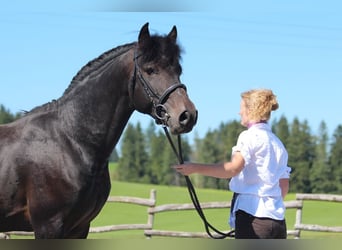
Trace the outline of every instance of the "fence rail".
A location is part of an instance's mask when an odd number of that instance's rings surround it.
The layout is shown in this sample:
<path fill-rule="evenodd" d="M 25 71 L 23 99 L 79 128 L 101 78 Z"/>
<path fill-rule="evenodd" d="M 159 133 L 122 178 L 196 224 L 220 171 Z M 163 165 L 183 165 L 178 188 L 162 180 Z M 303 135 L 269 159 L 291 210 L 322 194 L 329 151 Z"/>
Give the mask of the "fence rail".
<path fill-rule="evenodd" d="M 97 227 L 90 227 L 90 233 L 99 233 L 123 230 L 143 230 L 144 235 L 148 238 L 155 236 L 172 237 L 195 238 L 209 238 L 206 232 L 189 232 L 166 230 L 154 229 L 155 214 L 160 213 L 164 213 L 174 211 L 194 210 L 195 209 L 194 205 L 189 203 L 183 204 L 165 204 L 156 206 L 157 197 L 156 190 L 152 189 L 149 198 L 132 197 L 122 196 L 112 196 L 108 198 L 107 202 L 128 203 L 134 205 L 147 206 L 147 224 L 130 224 L 112 225 Z M 301 231 L 312 231 L 342 233 L 342 226 L 331 227 L 320 225 L 304 224 L 302 222 L 303 204 L 305 200 L 313 200 L 331 202 L 342 202 L 342 195 L 312 194 L 301 194 L 296 194 L 296 200 L 290 201 L 286 201 L 285 205 L 287 209 L 296 209 L 296 212 L 294 226 L 294 230 L 288 230 L 286 234 L 293 236 L 298 239 L 300 236 Z M 230 202 L 202 202 L 201 207 L 205 209 L 230 208 Z M 0 238 L 10 238 L 11 235 L 28 236 L 32 236 L 33 232 L 23 232 L 13 231 L 0 234 Z"/>
<path fill-rule="evenodd" d="M 145 236 L 149 238 L 153 236 L 175 237 L 192 238 L 210 238 L 206 232 L 186 232 L 166 230 L 154 229 L 151 228 L 144 231 Z M 148 212 L 151 217 L 154 217 L 157 213 L 174 211 L 187 210 L 195 210 L 194 204 L 188 203 L 186 204 L 167 204 L 161 205 L 148 209 Z M 202 202 L 201 205 L 202 209 L 230 208 L 231 202 Z M 302 201 L 286 201 L 285 205 L 287 209 L 297 209 L 297 211 L 302 209 Z M 299 238 L 300 234 L 300 230 L 294 229 L 296 230 L 288 230 L 287 234 L 296 237 L 294 238 Z M 297 213 L 296 218 L 301 215 L 301 213 Z M 215 233 L 211 234 L 215 236 L 220 236 Z M 222 233 L 229 233 L 227 231 Z"/>
<path fill-rule="evenodd" d="M 327 232 L 342 233 L 342 226 L 338 226 L 332 227 L 320 225 L 308 224 L 303 224 L 301 218 L 301 216 L 299 221 L 296 220 L 295 226 L 294 227 L 296 230 L 303 231 Z M 342 202 L 342 195 L 321 194 L 315 194 L 299 193 L 297 194 L 296 195 L 296 200 L 304 201 L 305 200 L 323 201 L 328 202 Z"/>

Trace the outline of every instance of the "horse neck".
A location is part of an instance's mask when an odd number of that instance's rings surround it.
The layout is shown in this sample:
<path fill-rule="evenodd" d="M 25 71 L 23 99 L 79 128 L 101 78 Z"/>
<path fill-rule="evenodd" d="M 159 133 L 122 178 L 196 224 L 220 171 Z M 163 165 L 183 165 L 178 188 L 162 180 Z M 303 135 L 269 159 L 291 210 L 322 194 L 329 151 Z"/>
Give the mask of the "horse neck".
<path fill-rule="evenodd" d="M 65 132 L 72 138 L 95 154 L 103 154 L 104 157 L 108 157 L 118 141 L 130 117 L 134 110 L 130 104 L 128 89 L 133 67 L 133 51 L 127 51 L 127 52 L 106 63 L 79 81 L 73 89 L 61 97 L 59 101 L 60 105 L 59 112 L 59 116 L 65 128 Z"/>

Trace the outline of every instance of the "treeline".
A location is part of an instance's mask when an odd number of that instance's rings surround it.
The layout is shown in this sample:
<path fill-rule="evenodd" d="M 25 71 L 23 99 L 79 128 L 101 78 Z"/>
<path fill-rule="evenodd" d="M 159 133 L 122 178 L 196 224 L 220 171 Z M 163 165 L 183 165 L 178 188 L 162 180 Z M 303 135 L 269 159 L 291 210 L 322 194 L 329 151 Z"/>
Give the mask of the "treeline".
<path fill-rule="evenodd" d="M 7 109 L 6 109 L 4 105 L 0 105 L 0 124 L 8 123 L 13 121 L 21 116 L 21 113 L 13 114 Z"/>
<path fill-rule="evenodd" d="M 321 193 L 342 193 L 342 125 L 338 126 L 330 137 L 328 133 L 326 124 L 322 120 L 317 134 L 313 134 L 307 120 L 301 121 L 296 118 L 289 122 L 284 116 L 277 120 L 273 120 L 271 124 L 273 130 L 283 142 L 289 153 L 289 164 L 292 168 L 290 187 L 290 192 Z M 126 128 L 119 144 L 112 154 L 111 161 L 116 162 L 117 168 L 112 178 L 125 181 L 170 185 L 185 185 L 184 178 L 173 170 L 170 166 L 179 162 L 168 142 L 163 130 L 152 122 L 143 130 L 140 123 L 134 124 L 129 123 Z M 244 130 L 239 121 L 233 120 L 219 125 L 216 129 L 208 131 L 202 139 L 196 136 L 190 145 L 187 135 L 182 136 L 183 157 L 185 161 L 190 161 L 208 163 L 215 163 L 230 160 L 231 149 L 235 144 L 239 133 Z M 227 189 L 228 181 L 226 180 L 196 175 L 191 177 L 196 187 L 223 189 Z M 21 115 L 12 115 L 4 107 L 0 105 L 0 123 L 6 123 L 16 119 Z"/>
<path fill-rule="evenodd" d="M 328 133 L 326 123 L 322 121 L 317 135 L 312 133 L 307 121 L 301 121 L 296 118 L 290 123 L 284 116 L 277 120 L 273 120 L 271 124 L 273 130 L 283 142 L 289 153 L 289 165 L 292 169 L 290 187 L 290 192 L 321 193 L 342 193 L 342 125 L 337 126 L 331 138 Z M 152 122 L 144 132 L 138 122 L 136 125 L 128 124 L 120 144 L 121 153 L 119 157 L 116 179 L 120 180 L 170 185 L 184 185 L 184 180 L 170 166 L 178 162 L 162 130 L 158 129 Z M 244 130 L 239 121 L 234 120 L 225 123 L 221 123 L 218 128 L 207 132 L 203 138 L 196 137 L 190 146 L 186 135 L 182 136 L 183 154 L 185 161 L 190 161 L 206 163 L 215 163 L 230 160 L 231 148 L 235 145 L 238 135 Z M 227 180 L 205 177 L 197 175 L 191 178 L 197 187 L 227 189 Z"/>

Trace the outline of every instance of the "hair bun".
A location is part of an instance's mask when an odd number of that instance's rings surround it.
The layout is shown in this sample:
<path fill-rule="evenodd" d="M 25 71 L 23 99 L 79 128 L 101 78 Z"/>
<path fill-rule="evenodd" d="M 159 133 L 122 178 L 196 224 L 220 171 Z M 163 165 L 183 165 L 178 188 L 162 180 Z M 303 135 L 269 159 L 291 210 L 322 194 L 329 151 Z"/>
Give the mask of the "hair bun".
<path fill-rule="evenodd" d="M 278 109 L 279 108 L 279 104 L 277 102 L 274 104 L 272 104 L 271 110 L 274 111 Z"/>

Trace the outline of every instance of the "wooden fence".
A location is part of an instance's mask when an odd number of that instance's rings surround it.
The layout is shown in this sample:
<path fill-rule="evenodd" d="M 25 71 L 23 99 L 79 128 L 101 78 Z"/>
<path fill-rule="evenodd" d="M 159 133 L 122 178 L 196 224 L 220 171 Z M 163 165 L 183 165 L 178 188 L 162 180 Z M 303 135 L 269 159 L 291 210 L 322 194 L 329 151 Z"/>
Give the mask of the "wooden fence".
<path fill-rule="evenodd" d="M 184 204 L 165 204 L 149 208 L 148 211 L 149 218 L 148 220 L 148 224 L 151 225 L 151 228 L 144 231 L 145 236 L 149 238 L 153 236 L 175 237 L 192 238 L 211 238 L 206 232 L 195 232 L 173 231 L 167 230 L 153 229 L 154 216 L 159 213 L 163 212 L 178 211 L 191 210 L 195 210 L 194 204 L 190 203 Z M 204 210 L 209 209 L 219 209 L 221 208 L 230 209 L 231 201 L 227 202 L 202 202 L 201 206 Z M 296 217 L 296 221 L 300 221 L 301 213 L 297 212 L 302 210 L 302 201 L 295 200 L 297 201 L 289 201 L 285 202 L 286 209 L 297 209 Z M 288 230 L 287 234 L 296 237 L 294 238 L 299 238 L 300 234 L 300 230 L 294 229 L 296 230 Z M 215 232 L 211 235 L 218 236 Z M 156 191 L 151 190 L 152 193 Z M 155 198 L 156 194 L 153 195 Z M 227 231 L 223 233 L 227 233 Z"/>
<path fill-rule="evenodd" d="M 309 224 L 303 224 L 302 221 L 302 213 L 303 209 L 299 209 L 301 210 L 297 210 L 298 216 L 298 222 L 296 218 L 296 222 L 294 228 L 300 232 L 301 231 L 308 231 L 325 232 L 329 232 L 342 233 L 342 226 L 328 227 L 328 226 Z M 318 194 L 304 194 L 298 193 L 300 194 L 296 194 L 296 200 L 302 201 L 307 200 L 323 201 L 332 202 L 342 202 L 342 195 L 338 195 Z M 329 213 L 329 210 L 325 212 Z"/>
<path fill-rule="evenodd" d="M 189 203 L 183 204 L 165 204 L 156 206 L 156 190 L 152 189 L 149 198 L 130 197 L 124 196 L 113 196 L 109 197 L 107 202 L 111 202 L 128 203 L 147 207 L 147 224 L 129 224 L 111 225 L 99 227 L 90 227 L 90 233 L 99 233 L 123 230 L 143 230 L 144 235 L 148 238 L 155 236 L 193 238 L 209 238 L 206 232 L 191 232 L 175 231 L 154 229 L 154 225 L 155 215 L 163 212 L 191 210 L 195 209 L 193 205 Z M 301 231 L 337 232 L 342 234 L 342 227 L 329 227 L 320 225 L 304 224 L 302 223 L 303 203 L 306 200 L 313 200 L 333 202 L 342 202 L 342 195 L 310 194 L 296 194 L 296 200 L 290 201 L 286 201 L 285 205 L 287 209 L 296 209 L 296 212 L 294 226 L 294 230 L 288 230 L 287 234 L 299 240 Z M 200 204 L 204 210 L 209 209 L 230 208 L 230 202 L 204 202 Z M 11 235 L 33 235 L 33 232 L 9 232 L 2 234 L 2 238 L 10 238 Z M 287 220 L 287 224 L 289 225 L 292 223 Z"/>

